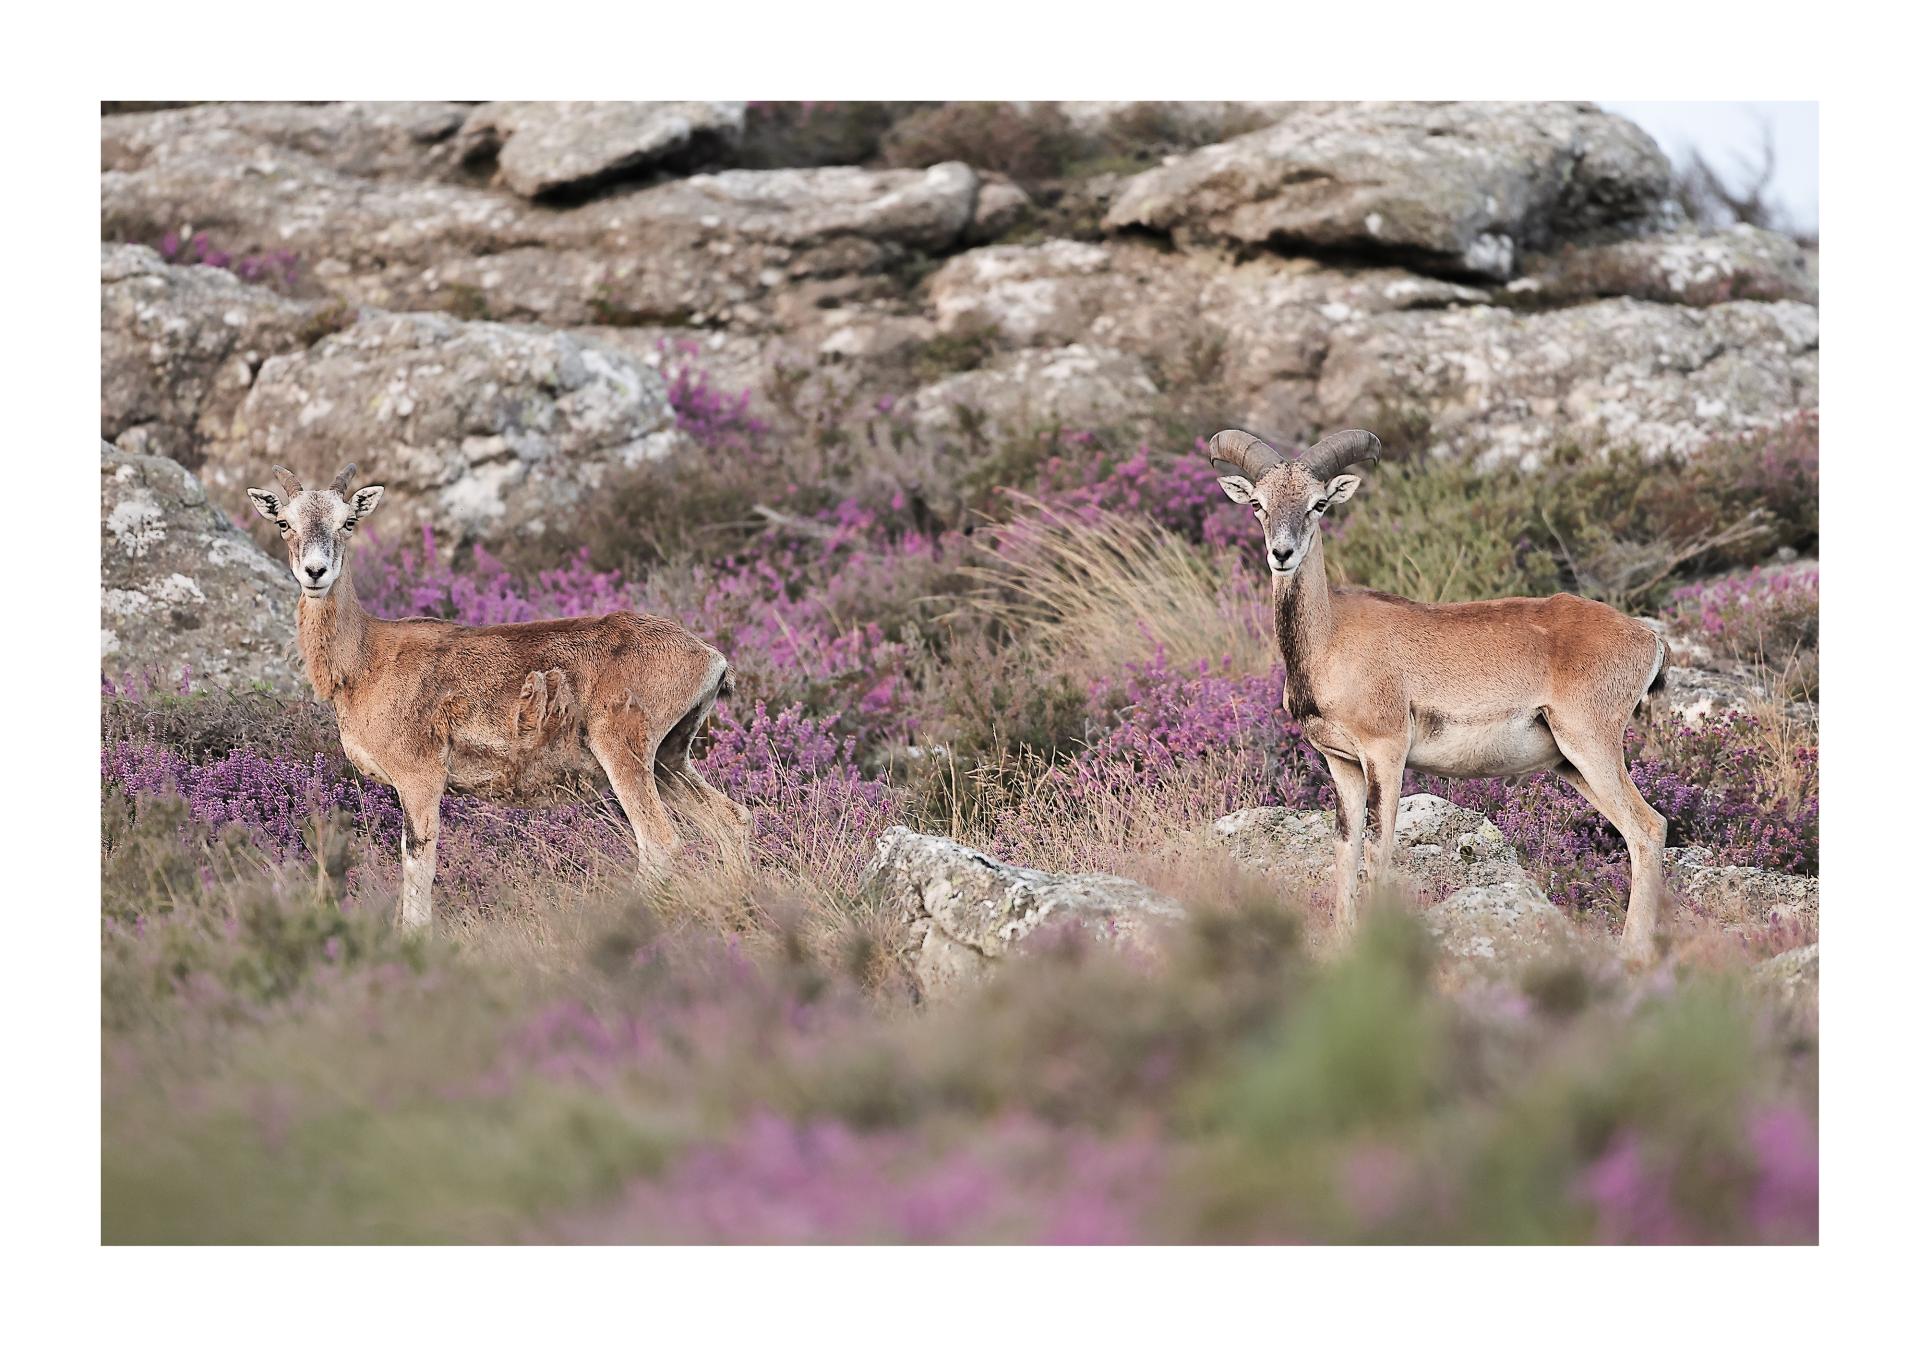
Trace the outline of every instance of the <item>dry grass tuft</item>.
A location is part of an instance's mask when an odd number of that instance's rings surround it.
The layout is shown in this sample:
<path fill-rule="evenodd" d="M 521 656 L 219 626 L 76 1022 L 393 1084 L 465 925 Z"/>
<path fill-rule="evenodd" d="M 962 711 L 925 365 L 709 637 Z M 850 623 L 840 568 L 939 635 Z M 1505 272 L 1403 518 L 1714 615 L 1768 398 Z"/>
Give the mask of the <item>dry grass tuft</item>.
<path fill-rule="evenodd" d="M 1227 573 L 1190 543 L 1151 520 L 1096 511 L 1061 513 L 1030 497 L 1016 496 L 1032 512 L 986 531 L 997 563 L 972 570 L 986 583 L 973 599 L 978 607 L 1007 624 L 1040 649 L 1053 669 L 1092 680 L 1107 677 L 1125 666 L 1150 662 L 1161 654 L 1173 668 L 1230 660 L 1233 668 L 1250 671 L 1266 667 L 1269 646 L 1260 622 L 1260 597 L 1242 573 Z"/>

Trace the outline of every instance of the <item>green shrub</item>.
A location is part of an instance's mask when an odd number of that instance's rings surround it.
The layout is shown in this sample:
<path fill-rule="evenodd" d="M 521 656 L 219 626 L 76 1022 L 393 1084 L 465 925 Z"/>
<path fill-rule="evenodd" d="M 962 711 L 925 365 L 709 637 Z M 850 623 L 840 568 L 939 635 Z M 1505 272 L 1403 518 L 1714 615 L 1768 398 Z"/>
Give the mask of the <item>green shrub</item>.
<path fill-rule="evenodd" d="M 1678 585 L 1690 577 L 1753 564 L 1785 548 L 1801 550 L 1818 546 L 1817 419 L 1795 418 L 1770 431 L 1713 442 L 1690 456 L 1647 455 L 1631 447 L 1561 444 L 1531 468 L 1509 461 L 1481 467 L 1462 456 L 1442 458 L 1426 453 L 1389 458 L 1370 473 L 1360 497 L 1328 526 L 1330 566 L 1337 581 L 1386 590 L 1433 603 L 1570 590 L 1640 613 L 1658 613 Z"/>

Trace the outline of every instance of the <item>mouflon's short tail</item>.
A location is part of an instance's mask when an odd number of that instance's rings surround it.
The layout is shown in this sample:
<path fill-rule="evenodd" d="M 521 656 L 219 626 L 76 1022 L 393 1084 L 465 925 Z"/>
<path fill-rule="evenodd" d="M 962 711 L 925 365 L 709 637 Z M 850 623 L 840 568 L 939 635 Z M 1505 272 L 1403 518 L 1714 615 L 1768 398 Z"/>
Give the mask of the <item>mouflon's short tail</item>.
<path fill-rule="evenodd" d="M 1665 687 L 1671 654 L 1669 643 L 1662 637 L 1656 636 L 1656 651 L 1654 667 L 1646 687 L 1635 708 L 1636 712 L 1647 709 L 1652 694 L 1660 691 Z"/>

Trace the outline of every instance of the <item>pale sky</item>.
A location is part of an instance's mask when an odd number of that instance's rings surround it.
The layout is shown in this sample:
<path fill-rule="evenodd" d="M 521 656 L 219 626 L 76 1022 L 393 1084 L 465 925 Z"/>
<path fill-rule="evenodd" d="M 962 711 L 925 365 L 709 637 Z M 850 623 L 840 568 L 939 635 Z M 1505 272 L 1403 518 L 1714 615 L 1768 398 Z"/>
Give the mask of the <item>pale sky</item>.
<path fill-rule="evenodd" d="M 1777 165 L 1770 194 L 1795 228 L 1817 232 L 1819 220 L 1818 183 L 1818 104 L 1813 102 L 1655 102 L 1601 101 L 1600 106 L 1632 118 L 1648 131 L 1677 165 L 1685 160 L 1689 149 L 1694 147 L 1730 184 L 1743 185 L 1748 178 L 1742 164 L 1756 160 L 1761 125 L 1772 127 Z"/>

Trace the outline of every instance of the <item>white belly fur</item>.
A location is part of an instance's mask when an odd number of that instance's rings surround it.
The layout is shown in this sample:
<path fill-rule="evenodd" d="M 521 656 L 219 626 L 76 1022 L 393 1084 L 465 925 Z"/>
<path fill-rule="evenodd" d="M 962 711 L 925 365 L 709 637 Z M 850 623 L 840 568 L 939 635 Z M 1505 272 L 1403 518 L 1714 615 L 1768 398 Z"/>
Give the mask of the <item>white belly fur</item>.
<path fill-rule="evenodd" d="M 1485 777 L 1519 775 L 1553 768 L 1565 760 L 1557 744 L 1538 714 L 1530 714 L 1481 723 L 1448 721 L 1435 727 L 1423 726 L 1417 717 L 1407 763 L 1412 769 L 1453 777 Z"/>

